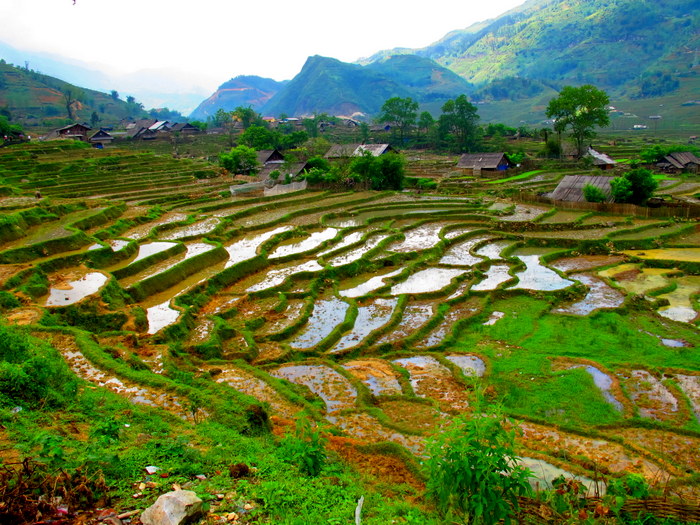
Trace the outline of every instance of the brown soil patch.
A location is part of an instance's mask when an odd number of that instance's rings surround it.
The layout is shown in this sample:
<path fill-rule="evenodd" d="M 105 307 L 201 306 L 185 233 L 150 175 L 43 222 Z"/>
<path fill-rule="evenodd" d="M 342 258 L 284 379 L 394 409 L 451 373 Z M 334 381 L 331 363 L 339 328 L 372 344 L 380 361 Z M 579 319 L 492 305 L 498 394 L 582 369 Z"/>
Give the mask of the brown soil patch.
<path fill-rule="evenodd" d="M 633 269 L 625 271 L 615 274 L 614 275 L 614 279 L 618 281 L 634 281 L 638 275 L 642 273 L 642 271 L 638 269 Z"/>
<path fill-rule="evenodd" d="M 425 484 L 412 472 L 408 468 L 402 459 L 394 455 L 363 452 L 357 449 L 358 442 L 354 439 L 335 436 L 329 436 L 328 448 L 334 451 L 345 461 L 351 464 L 361 472 L 375 477 L 382 481 L 394 484 L 406 484 L 421 492 L 425 490 Z"/>
<path fill-rule="evenodd" d="M 7 314 L 5 318 L 11 324 L 23 326 L 35 324 L 40 320 L 43 314 L 43 310 L 40 308 L 34 307 L 32 308 L 20 308 L 12 310 L 11 313 Z"/>
<path fill-rule="evenodd" d="M 6 264 L 4 265 L 0 265 L 0 285 L 4 285 L 7 280 L 19 272 L 32 266 L 28 264 Z"/>
<path fill-rule="evenodd" d="M 415 431 L 431 431 L 437 428 L 440 424 L 444 422 L 446 416 L 434 407 L 426 404 L 419 403 L 415 403 L 408 401 L 384 401 L 378 406 L 394 423 Z"/>
<path fill-rule="evenodd" d="M 700 438 L 674 434 L 668 431 L 636 428 L 621 428 L 614 430 L 616 434 L 640 447 L 650 450 L 685 470 L 700 471 Z"/>
<path fill-rule="evenodd" d="M 7 433 L 4 429 L 0 429 L 0 462 L 5 465 L 9 465 L 21 462 L 21 457 L 13 441 L 9 437 Z"/>

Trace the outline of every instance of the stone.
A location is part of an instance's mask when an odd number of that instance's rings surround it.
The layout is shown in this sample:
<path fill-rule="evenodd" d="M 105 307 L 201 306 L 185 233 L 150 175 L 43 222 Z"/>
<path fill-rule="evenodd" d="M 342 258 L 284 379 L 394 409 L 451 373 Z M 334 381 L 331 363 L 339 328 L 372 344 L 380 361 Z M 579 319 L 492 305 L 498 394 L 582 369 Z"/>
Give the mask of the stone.
<path fill-rule="evenodd" d="M 142 525 L 179 525 L 193 521 L 204 515 L 203 502 L 193 491 L 182 490 L 178 490 L 161 495 L 153 505 L 144 511 L 140 518 Z"/>

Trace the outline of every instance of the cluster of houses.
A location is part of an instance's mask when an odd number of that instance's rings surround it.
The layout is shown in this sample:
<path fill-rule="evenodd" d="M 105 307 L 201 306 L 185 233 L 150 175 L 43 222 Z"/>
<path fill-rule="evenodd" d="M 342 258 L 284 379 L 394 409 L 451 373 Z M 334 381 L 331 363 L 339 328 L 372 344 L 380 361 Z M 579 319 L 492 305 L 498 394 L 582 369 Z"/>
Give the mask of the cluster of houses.
<path fill-rule="evenodd" d="M 85 124 L 76 123 L 53 130 L 39 139 L 43 140 L 66 139 L 80 140 L 89 143 L 97 147 L 102 147 L 113 142 L 117 137 L 124 138 L 147 140 L 152 140 L 176 133 L 187 135 L 200 133 L 200 129 L 188 123 L 172 123 L 168 121 L 159 121 L 155 119 L 143 119 L 132 122 L 126 122 L 122 123 L 125 132 L 113 132 L 108 129 L 101 128 L 94 130 Z"/>

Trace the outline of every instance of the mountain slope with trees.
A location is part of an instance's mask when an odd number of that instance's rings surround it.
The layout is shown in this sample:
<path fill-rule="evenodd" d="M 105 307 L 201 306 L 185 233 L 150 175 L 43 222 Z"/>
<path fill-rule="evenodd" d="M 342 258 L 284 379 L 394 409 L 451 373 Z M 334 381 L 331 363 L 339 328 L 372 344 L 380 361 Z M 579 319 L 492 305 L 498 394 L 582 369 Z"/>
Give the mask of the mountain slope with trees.
<path fill-rule="evenodd" d="M 199 120 L 204 120 L 216 114 L 217 110 L 231 111 L 238 107 L 250 107 L 258 112 L 272 97 L 282 89 L 286 82 L 279 82 L 272 79 L 255 76 L 246 76 L 242 75 L 231 79 L 220 86 L 215 93 L 201 103 L 192 113 L 189 117 Z"/>

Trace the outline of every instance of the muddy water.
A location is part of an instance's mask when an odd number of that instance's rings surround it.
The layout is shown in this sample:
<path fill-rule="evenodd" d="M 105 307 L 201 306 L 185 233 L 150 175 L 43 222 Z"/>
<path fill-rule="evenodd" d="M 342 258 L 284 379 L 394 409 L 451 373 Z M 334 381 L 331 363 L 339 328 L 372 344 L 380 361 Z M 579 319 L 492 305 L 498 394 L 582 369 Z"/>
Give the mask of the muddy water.
<path fill-rule="evenodd" d="M 626 385 L 626 389 L 631 399 L 637 406 L 641 417 L 650 418 L 662 421 L 667 421 L 675 419 L 678 414 L 678 401 L 662 382 L 647 371 L 643 370 L 632 370 L 624 379 Z"/>
<path fill-rule="evenodd" d="M 290 239 L 276 248 L 269 256 L 270 259 L 278 258 L 313 250 L 319 247 L 322 243 L 335 237 L 339 230 L 335 228 L 327 228 L 321 231 L 312 233 L 309 237 L 301 241 Z"/>
<path fill-rule="evenodd" d="M 401 320 L 397 326 L 390 332 L 381 337 L 377 342 L 377 344 L 389 343 L 401 341 L 412 334 L 414 331 L 419 330 L 434 314 L 436 306 L 433 302 L 411 302 L 404 309 Z"/>
<path fill-rule="evenodd" d="M 372 229 L 364 229 L 362 230 L 356 231 L 344 236 L 342 240 L 338 243 L 318 253 L 318 258 L 326 255 L 337 250 L 347 247 L 360 241 L 365 234 Z"/>
<path fill-rule="evenodd" d="M 574 284 L 573 281 L 560 277 L 556 272 L 540 264 L 539 255 L 516 255 L 526 266 L 526 270 L 515 275 L 520 281 L 511 288 L 515 289 L 526 289 L 540 291 L 550 291 L 564 289 Z"/>
<path fill-rule="evenodd" d="M 444 357 L 459 367 L 466 376 L 470 376 L 483 377 L 486 370 L 486 365 L 482 359 L 474 355 L 458 354 L 449 354 Z"/>
<path fill-rule="evenodd" d="M 176 240 L 188 237 L 193 237 L 205 235 L 213 231 L 220 224 L 220 218 L 212 217 L 207 219 L 160 233 L 157 237 L 164 240 Z"/>
<path fill-rule="evenodd" d="M 696 294 L 700 293 L 700 276 L 686 276 L 674 279 L 677 285 L 676 289 L 670 293 L 658 295 L 658 298 L 668 300 L 670 304 L 659 309 L 658 312 L 661 316 L 680 322 L 691 322 L 697 317 L 698 313 L 694 308 L 692 297 Z"/>
<path fill-rule="evenodd" d="M 558 259 L 548 265 L 564 273 L 571 272 L 578 272 L 590 270 L 604 266 L 608 266 L 619 263 L 625 259 L 621 256 L 595 255 L 583 256 Z"/>
<path fill-rule="evenodd" d="M 112 250 L 114 252 L 120 251 L 123 248 L 129 244 L 129 241 L 116 239 L 104 241 Z M 102 244 L 96 243 L 87 248 L 87 251 L 90 251 L 103 248 L 104 247 Z"/>
<path fill-rule="evenodd" d="M 610 287 L 602 280 L 590 274 L 575 274 L 571 278 L 584 284 L 589 289 L 586 295 L 582 300 L 552 310 L 553 313 L 577 315 L 583 316 L 588 315 L 594 311 L 599 309 L 612 308 L 619 308 L 624 302 L 624 295 L 616 289 Z"/>
<path fill-rule="evenodd" d="M 386 272 L 367 279 L 366 276 L 361 276 L 356 279 L 352 279 L 347 282 L 351 287 L 340 290 L 339 295 L 343 297 L 355 298 L 366 295 L 386 285 L 385 280 L 395 276 L 402 272 L 403 268 L 400 268 L 395 270 Z M 353 286 L 352 285 L 355 280 L 360 280 L 360 284 Z"/>
<path fill-rule="evenodd" d="M 451 306 L 449 311 L 445 314 L 442 322 L 425 337 L 420 341 L 415 344 L 416 348 L 429 348 L 439 344 L 452 332 L 455 325 L 458 321 L 468 318 L 480 311 L 481 305 L 479 299 L 471 299 Z"/>
<path fill-rule="evenodd" d="M 304 330 L 289 343 L 292 348 L 299 349 L 308 349 L 314 347 L 329 335 L 333 329 L 344 321 L 349 304 L 334 297 L 327 300 L 320 300 L 315 303 L 312 315 L 308 320 Z"/>
<path fill-rule="evenodd" d="M 361 359 L 347 362 L 342 367 L 347 370 L 355 377 L 366 385 L 372 394 L 376 396 L 383 395 L 398 395 L 402 394 L 402 389 L 395 372 L 388 362 L 380 359 Z"/>
<path fill-rule="evenodd" d="M 674 271 L 673 269 L 653 268 L 642 268 L 636 264 L 624 264 L 599 272 L 600 276 L 614 279 L 619 285 L 629 293 L 638 294 L 645 294 L 649 291 L 667 286 L 670 282 L 669 278 L 665 275 Z"/>
<path fill-rule="evenodd" d="M 375 299 L 372 303 L 358 307 L 358 314 L 353 328 L 340 339 L 329 352 L 334 353 L 339 352 L 353 347 L 363 342 L 363 340 L 373 332 L 388 323 L 398 303 L 398 299 Z"/>
<path fill-rule="evenodd" d="M 200 255 L 216 248 L 216 246 L 210 244 L 199 242 L 189 242 L 185 244 L 186 246 L 186 251 L 183 255 L 182 253 L 150 266 L 142 271 L 132 276 L 126 277 L 120 280 L 120 285 L 126 289 L 138 282 L 163 272 L 173 267 L 183 261 L 197 255 Z"/>
<path fill-rule="evenodd" d="M 171 305 L 171 301 L 170 299 L 164 302 L 146 309 L 148 324 L 147 334 L 154 334 L 166 327 L 176 322 L 181 312 L 175 309 Z"/>
<path fill-rule="evenodd" d="M 229 254 L 229 259 L 226 264 L 227 268 L 233 265 L 252 258 L 256 256 L 258 248 L 265 242 L 280 233 L 291 230 L 292 226 L 282 226 L 258 235 L 237 240 L 231 244 L 224 246 Z"/>
<path fill-rule="evenodd" d="M 550 208 L 529 205 L 517 204 L 511 214 L 499 217 L 498 220 L 503 221 L 516 222 L 533 221 L 540 215 L 550 210 Z"/>
<path fill-rule="evenodd" d="M 503 240 L 490 243 L 485 245 L 476 250 L 475 254 L 483 258 L 486 258 L 494 260 L 498 260 L 502 259 L 501 252 L 513 244 L 513 241 Z"/>
<path fill-rule="evenodd" d="M 229 364 L 218 365 L 214 367 L 222 371 L 214 376 L 217 383 L 224 383 L 241 392 L 269 404 L 275 414 L 290 419 L 302 408 L 296 405 L 286 399 L 267 383 L 253 374 L 242 369 Z"/>
<path fill-rule="evenodd" d="M 585 476 L 576 476 L 569 472 L 543 460 L 525 457 L 521 457 L 517 459 L 519 464 L 531 470 L 533 476 L 530 480 L 531 487 L 536 490 L 548 490 L 553 488 L 552 481 L 561 476 L 567 479 L 574 478 L 578 481 L 585 487 L 586 495 L 590 497 L 605 494 L 605 486 L 603 482 L 597 482 Z"/>
<path fill-rule="evenodd" d="M 444 410 L 457 411 L 462 411 L 467 409 L 469 405 L 467 392 L 463 386 L 454 379 L 450 370 L 438 362 L 435 358 L 428 356 L 413 356 L 413 357 L 397 359 L 392 362 L 402 367 L 408 371 L 411 384 L 417 396 L 436 400 Z"/>
<path fill-rule="evenodd" d="M 349 264 L 361 258 L 365 254 L 374 248 L 389 236 L 389 234 L 380 234 L 372 236 L 361 246 L 329 259 L 327 261 L 330 266 L 337 267 Z"/>
<path fill-rule="evenodd" d="M 353 437 L 372 442 L 394 442 L 404 447 L 408 450 L 417 455 L 423 454 L 425 449 L 425 441 L 423 437 L 415 436 L 403 435 L 392 429 L 385 427 L 375 418 L 365 413 L 356 413 L 327 417 L 328 420 L 333 422 L 340 428 Z"/>
<path fill-rule="evenodd" d="M 615 396 L 612 391 L 613 381 L 611 377 L 592 365 L 578 365 L 571 368 L 585 368 L 585 370 L 593 379 L 595 385 L 601 392 L 606 401 L 615 407 L 619 412 L 623 412 L 624 408 L 622 404 Z"/>
<path fill-rule="evenodd" d="M 427 268 L 412 275 L 406 280 L 393 286 L 390 291 L 391 295 L 412 294 L 417 294 L 435 292 L 444 288 L 450 284 L 454 278 L 464 274 L 466 270 L 455 269 Z"/>
<path fill-rule="evenodd" d="M 304 272 L 318 272 L 324 269 L 314 260 L 299 264 L 294 262 L 278 266 L 269 271 L 265 275 L 256 277 L 259 281 L 245 289 L 246 292 L 255 292 L 275 287 L 280 285 L 286 281 L 288 277 L 294 274 Z"/>
<path fill-rule="evenodd" d="M 387 248 L 388 251 L 397 252 L 408 252 L 424 250 L 434 247 L 441 240 L 440 235 L 441 230 L 450 223 L 429 223 L 403 232 L 405 239 L 391 244 Z"/>
<path fill-rule="evenodd" d="M 196 320 L 194 328 L 190 332 L 187 341 L 190 345 L 198 345 L 206 342 L 209 338 L 214 327 L 214 322 L 208 317 L 200 317 Z"/>
<path fill-rule="evenodd" d="M 476 228 L 470 227 L 461 227 L 459 228 L 454 228 L 447 232 L 442 235 L 445 239 L 451 240 L 461 235 L 466 234 L 472 232 Z"/>
<path fill-rule="evenodd" d="M 178 244 L 174 242 L 151 242 L 139 246 L 139 250 L 135 258 L 131 262 L 131 264 L 154 254 L 164 251 Z"/>
<path fill-rule="evenodd" d="M 290 300 L 282 313 L 276 315 L 271 312 L 265 314 L 266 323 L 257 333 L 263 336 L 268 336 L 272 334 L 277 333 L 293 325 L 298 320 L 302 313 L 305 305 L 304 300 Z"/>
<path fill-rule="evenodd" d="M 674 377 L 678 385 L 686 396 L 687 396 L 691 403 L 696 418 L 700 423 L 700 375 L 692 375 L 676 374 Z"/>
<path fill-rule="evenodd" d="M 471 290 L 480 291 L 489 291 L 494 290 L 501 284 L 513 278 L 509 273 L 510 267 L 505 264 L 492 264 L 486 272 L 486 278 L 473 286 Z"/>
<path fill-rule="evenodd" d="M 357 391 L 347 379 L 327 365 L 290 365 L 283 366 L 271 371 L 271 375 L 280 379 L 285 379 L 293 383 L 306 386 L 313 393 L 321 398 L 325 402 L 327 418 L 333 423 L 338 412 L 345 409 L 354 408 L 357 397 Z"/>
<path fill-rule="evenodd" d="M 154 221 L 141 225 L 135 227 L 122 234 L 122 237 L 135 240 L 139 240 L 148 236 L 153 228 L 160 225 L 186 220 L 188 216 L 183 213 L 168 213 Z"/>
<path fill-rule="evenodd" d="M 97 271 L 87 271 L 78 269 L 74 269 L 61 274 L 56 274 L 52 276 L 51 280 L 57 282 L 51 286 L 48 297 L 43 304 L 46 306 L 64 306 L 74 304 L 87 297 L 96 293 L 106 284 L 109 279 L 107 275 Z"/>
<path fill-rule="evenodd" d="M 479 235 L 457 244 L 449 248 L 445 253 L 439 263 L 443 265 L 454 266 L 472 266 L 483 260 L 483 257 L 478 257 L 471 254 L 471 251 L 476 244 L 487 240 L 491 237 L 487 235 Z"/>

